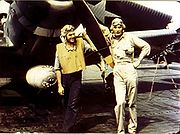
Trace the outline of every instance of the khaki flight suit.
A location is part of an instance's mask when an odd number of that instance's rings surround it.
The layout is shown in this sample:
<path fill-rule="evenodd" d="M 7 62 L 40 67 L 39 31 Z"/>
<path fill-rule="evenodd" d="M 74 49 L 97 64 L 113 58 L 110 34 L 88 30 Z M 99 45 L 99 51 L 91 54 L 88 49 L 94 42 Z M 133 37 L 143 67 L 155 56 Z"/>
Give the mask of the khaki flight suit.
<path fill-rule="evenodd" d="M 148 43 L 132 35 L 125 33 L 124 32 L 121 39 L 117 40 L 112 38 L 111 42 L 111 46 L 110 48 L 113 58 L 115 65 L 113 69 L 114 79 L 114 83 L 116 99 L 116 103 L 117 103 L 114 109 L 115 111 L 116 119 L 118 126 L 118 133 L 120 133 L 125 134 L 125 130 L 124 126 L 125 122 L 125 108 L 126 100 L 128 105 L 130 118 L 129 119 L 128 129 L 129 133 L 134 133 L 136 132 L 137 124 L 137 114 L 136 110 L 137 106 L 136 107 L 137 87 L 137 72 L 133 65 L 134 55 L 134 48 L 137 47 L 141 49 L 141 52 L 139 56 L 142 61 L 142 58 L 150 53 L 150 47 Z"/>

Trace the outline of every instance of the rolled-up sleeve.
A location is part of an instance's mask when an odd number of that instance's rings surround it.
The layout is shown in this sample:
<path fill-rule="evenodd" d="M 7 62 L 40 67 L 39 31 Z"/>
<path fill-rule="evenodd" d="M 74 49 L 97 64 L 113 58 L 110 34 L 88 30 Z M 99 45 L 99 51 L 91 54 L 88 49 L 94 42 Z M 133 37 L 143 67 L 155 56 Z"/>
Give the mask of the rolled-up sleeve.
<path fill-rule="evenodd" d="M 57 52 L 56 52 L 55 56 L 54 69 L 56 70 L 60 70 L 61 66 L 60 68 L 60 64 Z"/>

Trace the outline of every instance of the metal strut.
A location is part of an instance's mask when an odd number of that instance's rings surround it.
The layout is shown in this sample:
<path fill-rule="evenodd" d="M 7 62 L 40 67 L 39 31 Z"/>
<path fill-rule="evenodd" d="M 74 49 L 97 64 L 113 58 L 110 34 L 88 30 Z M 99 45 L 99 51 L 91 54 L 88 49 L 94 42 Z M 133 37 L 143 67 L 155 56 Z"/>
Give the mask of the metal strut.
<path fill-rule="evenodd" d="M 157 70 L 159 62 L 160 57 L 158 57 L 156 65 L 156 68 L 154 72 L 154 76 L 152 81 L 151 88 L 149 96 L 149 101 L 151 98 L 153 89 L 155 81 L 155 77 L 157 76 Z"/>
<path fill-rule="evenodd" d="M 157 60 L 155 72 L 154 70 L 154 76 L 152 81 L 151 88 L 149 96 L 149 100 L 151 100 L 153 90 L 155 81 L 155 77 L 157 76 L 157 71 L 160 57 L 160 55 Z M 175 89 L 179 89 L 178 88 L 171 74 L 171 80 L 174 85 Z M 166 64 L 167 62 L 166 58 L 164 55 L 163 58 L 165 62 Z M 170 73 L 170 69 L 168 65 L 167 68 L 169 75 Z"/>

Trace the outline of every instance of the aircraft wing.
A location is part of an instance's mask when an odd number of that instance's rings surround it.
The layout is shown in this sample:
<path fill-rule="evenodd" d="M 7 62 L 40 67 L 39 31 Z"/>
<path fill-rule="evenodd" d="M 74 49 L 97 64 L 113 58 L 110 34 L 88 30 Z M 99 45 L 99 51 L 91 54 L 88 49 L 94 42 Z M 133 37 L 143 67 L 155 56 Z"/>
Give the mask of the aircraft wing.
<path fill-rule="evenodd" d="M 170 23 L 172 18 L 173 17 L 169 15 L 144 6 L 136 3 L 132 1 L 124 1 L 118 0 L 114 1 L 108 0 L 98 0 L 100 1 L 90 2 L 89 0 L 89 5 L 91 9 L 100 22 L 105 24 L 109 27 L 113 18 L 116 16 L 118 16 L 122 18 L 127 27 L 126 26 L 126 31 L 138 31 L 143 30 L 158 29 L 162 29 L 166 27 L 168 23 Z"/>
<path fill-rule="evenodd" d="M 151 53 L 149 57 L 152 58 L 157 57 L 157 55 L 162 55 L 163 51 L 167 51 L 167 47 L 171 45 L 173 49 L 166 54 L 165 56 L 168 58 L 169 62 L 175 61 L 180 62 L 179 58 L 180 56 L 178 52 L 175 48 L 179 50 L 180 46 L 178 42 L 180 42 L 179 33 L 178 29 L 171 29 L 167 27 L 172 23 L 172 15 L 151 8 L 138 3 L 142 2 L 140 1 L 123 1 L 119 0 L 113 1 L 109 0 L 95 1 L 91 1 L 87 0 L 89 6 L 101 24 L 110 27 L 111 23 L 111 22 L 115 17 L 119 17 L 122 18 L 126 26 L 126 32 L 128 32 L 136 35 L 145 40 L 150 44 L 152 49 Z M 176 55 L 176 58 L 174 58 L 174 55 Z"/>
<path fill-rule="evenodd" d="M 150 30 L 136 31 L 131 31 L 126 33 L 130 33 L 133 34 L 139 37 L 140 38 L 151 38 L 161 36 L 170 36 L 168 35 L 174 36 L 172 35 L 176 36 L 178 34 L 176 30 L 170 29 L 159 29 L 155 30 Z"/>
<path fill-rule="evenodd" d="M 152 30 L 136 31 L 126 32 L 132 34 L 133 34 L 147 41 L 151 46 L 151 53 L 148 57 L 153 60 L 156 61 L 158 57 L 162 57 L 165 56 L 168 63 L 175 62 L 180 62 L 180 56 L 179 52 L 180 46 L 180 40 L 178 38 L 179 34 L 176 30 L 172 29 L 160 29 L 156 30 Z M 160 59 L 163 60 L 165 59 Z"/>

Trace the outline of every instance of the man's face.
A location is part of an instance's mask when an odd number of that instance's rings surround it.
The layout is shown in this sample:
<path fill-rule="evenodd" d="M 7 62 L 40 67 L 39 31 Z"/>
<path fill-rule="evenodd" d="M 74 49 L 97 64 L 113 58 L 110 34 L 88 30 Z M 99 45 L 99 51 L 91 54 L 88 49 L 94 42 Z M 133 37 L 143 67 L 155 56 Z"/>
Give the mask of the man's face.
<path fill-rule="evenodd" d="M 74 44 L 76 40 L 75 37 L 75 33 L 72 31 L 73 32 L 69 32 L 66 36 L 67 42 L 71 43 L 69 44 Z"/>
<path fill-rule="evenodd" d="M 120 37 L 123 33 L 123 29 L 121 25 L 117 25 L 113 26 L 113 29 L 112 30 L 115 37 Z"/>

